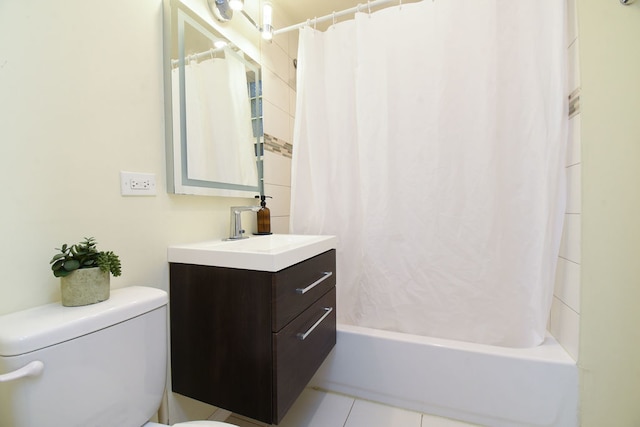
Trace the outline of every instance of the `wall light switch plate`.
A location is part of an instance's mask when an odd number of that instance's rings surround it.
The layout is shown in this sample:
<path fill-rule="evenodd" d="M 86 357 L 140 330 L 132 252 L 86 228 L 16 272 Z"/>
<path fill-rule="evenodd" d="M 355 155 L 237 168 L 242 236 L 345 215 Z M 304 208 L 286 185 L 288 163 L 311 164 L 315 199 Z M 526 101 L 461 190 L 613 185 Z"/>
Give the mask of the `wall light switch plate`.
<path fill-rule="evenodd" d="M 120 171 L 121 185 L 121 194 L 125 196 L 156 196 L 156 179 L 155 174 L 149 173 L 141 173 Z"/>

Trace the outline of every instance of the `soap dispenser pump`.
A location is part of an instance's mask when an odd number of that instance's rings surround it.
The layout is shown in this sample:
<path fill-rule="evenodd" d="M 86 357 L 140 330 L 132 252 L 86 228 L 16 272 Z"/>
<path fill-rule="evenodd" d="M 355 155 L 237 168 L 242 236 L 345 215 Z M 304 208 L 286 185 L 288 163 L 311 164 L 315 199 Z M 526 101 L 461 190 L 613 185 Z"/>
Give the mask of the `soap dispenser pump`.
<path fill-rule="evenodd" d="M 257 235 L 267 235 L 271 234 L 270 219 L 270 209 L 266 207 L 266 197 L 271 198 L 271 196 L 258 195 L 254 198 L 261 198 L 260 206 L 261 204 L 261 209 L 257 211 Z"/>

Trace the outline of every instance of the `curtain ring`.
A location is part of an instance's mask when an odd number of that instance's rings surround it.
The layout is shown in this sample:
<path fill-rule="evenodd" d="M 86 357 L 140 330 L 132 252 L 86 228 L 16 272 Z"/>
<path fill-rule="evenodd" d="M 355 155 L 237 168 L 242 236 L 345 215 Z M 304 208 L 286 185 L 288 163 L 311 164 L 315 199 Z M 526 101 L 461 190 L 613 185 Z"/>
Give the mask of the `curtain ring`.
<path fill-rule="evenodd" d="M 314 17 L 314 30 L 318 29 L 317 28 L 317 17 L 318 16 Z"/>
<path fill-rule="evenodd" d="M 333 11 L 332 16 L 332 26 L 335 26 L 336 22 L 336 13 L 337 12 Z"/>
<path fill-rule="evenodd" d="M 371 14 L 371 9 L 370 0 L 367 0 L 367 3 L 369 18 Z"/>

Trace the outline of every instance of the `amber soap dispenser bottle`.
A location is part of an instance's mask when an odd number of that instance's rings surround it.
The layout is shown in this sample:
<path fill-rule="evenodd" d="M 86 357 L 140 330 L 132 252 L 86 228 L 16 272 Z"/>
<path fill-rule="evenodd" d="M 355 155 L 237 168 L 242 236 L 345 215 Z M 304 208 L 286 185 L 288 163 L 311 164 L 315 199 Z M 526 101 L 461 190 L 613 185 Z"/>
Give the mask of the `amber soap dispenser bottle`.
<path fill-rule="evenodd" d="M 260 206 L 261 204 L 261 209 L 257 211 L 257 235 L 267 235 L 271 234 L 270 219 L 270 209 L 266 205 L 266 197 L 271 198 L 271 196 L 259 195 L 261 196 L 254 196 L 261 199 Z"/>

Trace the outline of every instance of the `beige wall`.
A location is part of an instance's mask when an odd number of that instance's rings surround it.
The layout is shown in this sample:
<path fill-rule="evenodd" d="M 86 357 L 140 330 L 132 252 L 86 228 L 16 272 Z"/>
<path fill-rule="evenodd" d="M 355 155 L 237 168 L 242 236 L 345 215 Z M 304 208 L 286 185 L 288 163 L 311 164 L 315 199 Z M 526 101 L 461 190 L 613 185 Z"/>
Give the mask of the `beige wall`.
<path fill-rule="evenodd" d="M 640 308 L 640 189 L 640 2 L 624 7 L 616 0 L 578 0 L 582 94 L 582 271 L 580 345 L 582 427 L 634 427 L 640 425 Z"/>
<path fill-rule="evenodd" d="M 242 200 L 207 197 L 174 196 L 166 193 L 165 178 L 161 0 L 134 2 L 125 0 L 105 1 L 68 0 L 63 4 L 40 0 L 5 0 L 0 3 L 0 172 L 5 185 L 0 220 L 2 243 L 0 250 L 3 278 L 0 282 L 0 314 L 59 300 L 58 280 L 50 273 L 48 262 L 57 247 L 66 242 L 72 243 L 86 236 L 95 236 L 101 248 L 120 253 L 123 265 L 123 277 L 112 279 L 112 286 L 146 285 L 167 289 L 166 248 L 168 244 L 221 237 L 228 232 L 229 206 Z M 124 197 L 120 195 L 119 174 L 121 170 L 156 173 L 158 188 L 156 197 Z"/>
<path fill-rule="evenodd" d="M 73 243 L 85 236 L 95 236 L 101 249 L 112 250 L 121 255 L 123 276 L 112 279 L 112 287 L 143 285 L 168 289 L 168 269 L 165 249 L 170 244 L 220 238 L 229 232 L 229 206 L 256 202 L 252 200 L 168 195 L 166 191 L 162 56 L 162 0 L 130 1 L 67 0 L 60 2 L 41 0 L 1 0 L 0 5 L 0 177 L 4 185 L 0 214 L 0 261 L 3 274 L 0 283 L 0 314 L 59 300 L 59 281 L 51 274 L 48 263 L 56 248 L 65 242 Z M 158 187 L 156 197 L 124 197 L 120 195 L 119 172 L 124 171 L 156 173 Z M 179 399 L 172 401 L 172 421 L 209 416 L 215 408 Z"/>

